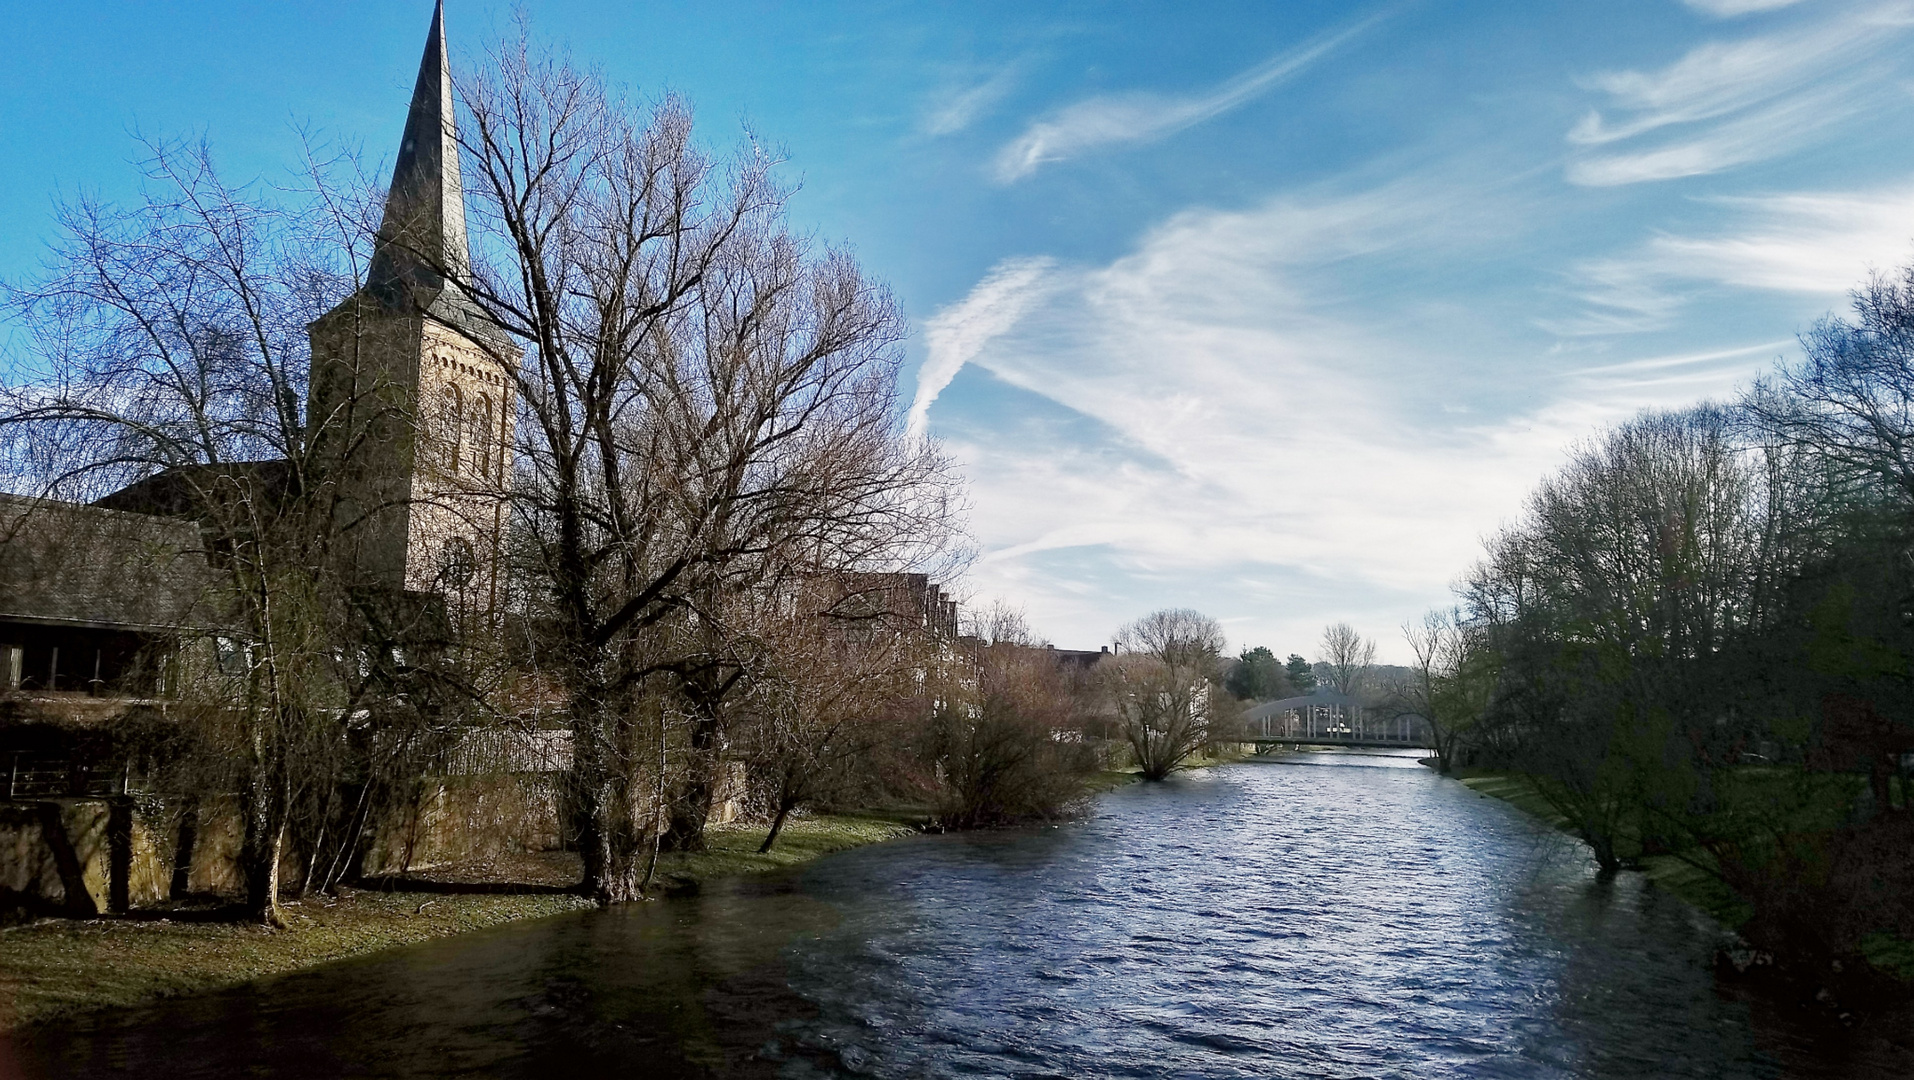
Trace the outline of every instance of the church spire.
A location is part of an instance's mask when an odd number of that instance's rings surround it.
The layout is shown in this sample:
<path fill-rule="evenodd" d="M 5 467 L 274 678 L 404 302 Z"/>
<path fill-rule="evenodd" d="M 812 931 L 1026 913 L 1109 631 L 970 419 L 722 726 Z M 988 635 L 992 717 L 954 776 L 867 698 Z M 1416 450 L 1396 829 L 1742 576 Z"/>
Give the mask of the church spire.
<path fill-rule="evenodd" d="M 443 0 L 435 8 L 369 272 L 369 286 L 395 302 L 409 295 L 421 307 L 429 307 L 446 285 L 440 269 L 459 279 L 470 272 L 455 123 L 454 104 L 443 24 Z"/>

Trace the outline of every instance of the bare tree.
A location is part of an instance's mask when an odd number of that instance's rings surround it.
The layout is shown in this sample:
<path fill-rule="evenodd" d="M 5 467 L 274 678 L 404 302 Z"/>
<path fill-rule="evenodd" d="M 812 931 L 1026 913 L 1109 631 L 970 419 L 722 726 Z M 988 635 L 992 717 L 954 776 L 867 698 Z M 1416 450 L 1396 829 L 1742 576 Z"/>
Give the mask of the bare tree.
<path fill-rule="evenodd" d="M 1063 817 L 1077 810 L 1085 797 L 1087 776 L 1098 766 L 1095 751 L 1085 738 L 1085 720 L 1092 704 L 1050 647 L 1035 638 L 1019 609 L 999 601 L 975 616 L 953 662 L 945 667 L 946 681 L 930 714 L 929 749 L 937 781 L 935 811 L 937 822 L 946 828 L 978 828 Z"/>
<path fill-rule="evenodd" d="M 239 860 L 251 917 L 277 924 L 280 869 L 290 843 L 307 868 L 301 887 L 337 878 L 364 832 L 373 794 L 395 786 L 379 779 L 416 762 L 417 740 L 388 725 L 374 738 L 355 738 L 346 721 L 373 701 L 423 696 L 418 666 L 392 662 L 393 635 L 410 629 L 370 615 L 340 553 L 355 541 L 339 524 L 337 475 L 371 447 L 367 434 L 390 421 L 390 387 L 366 386 L 355 410 L 303 416 L 310 363 L 308 326 L 362 277 L 369 190 L 361 180 L 333 186 L 326 163 L 315 164 L 307 205 L 292 208 L 221 180 L 206 145 L 150 142 L 144 196 L 128 209 L 81 200 L 61 210 L 63 234 L 43 281 L 8 291 L 8 306 L 28 332 L 33 357 L 2 390 L 9 486 L 43 494 L 196 520 L 216 583 L 207 601 L 226 630 L 217 661 L 186 665 L 180 713 L 196 723 L 199 753 L 177 762 L 180 789 L 236 794 L 244 826 Z"/>
<path fill-rule="evenodd" d="M 926 686 L 941 682 L 947 668 L 940 641 L 913 609 L 905 589 L 858 588 L 858 579 L 835 577 L 810 580 L 792 596 L 779 596 L 754 623 L 763 646 L 739 704 L 734 747 L 771 814 L 771 827 L 759 851 L 770 852 L 794 810 L 882 787 L 886 778 L 872 774 L 889 756 L 885 746 L 903 741 L 910 725 L 924 714 Z M 866 584 L 894 584 L 897 579 L 885 577 Z"/>
<path fill-rule="evenodd" d="M 1159 781 L 1225 733 L 1221 729 L 1224 695 L 1217 683 L 1225 640 L 1216 620 L 1189 609 L 1166 609 L 1146 616 L 1120 629 L 1116 640 L 1123 654 L 1104 666 L 1107 689 L 1116 708 L 1123 733 L 1145 778 Z"/>
<path fill-rule="evenodd" d="M 480 228 L 494 239 L 473 270 L 472 301 L 528 350 L 513 372 L 521 405 L 517 472 L 509 492 L 529 589 L 523 601 L 552 632 L 539 662 L 567 695 L 573 746 L 571 788 L 589 893 L 608 903 L 641 895 L 641 857 L 662 830 L 668 844 L 698 847 L 724 747 L 727 705 L 745 686 L 758 644 L 734 615 L 810 576 L 856 570 L 897 570 L 935 561 L 947 549 L 957 507 L 953 475 L 931 444 L 905 440 L 895 401 L 902 322 L 887 294 L 840 251 L 816 251 L 781 222 L 786 191 L 772 177 L 773 160 L 754 145 L 718 161 L 692 145 L 690 112 L 674 98 L 640 111 L 561 58 L 536 53 L 523 37 L 494 49 L 484 70 L 461 86 L 466 113 L 459 137 Z M 679 699 L 682 725 L 645 732 L 633 701 L 663 684 Z M 664 807 L 641 777 L 655 763 L 671 772 Z"/>
<path fill-rule="evenodd" d="M 1406 681 L 1396 689 L 1397 705 L 1403 712 L 1420 717 L 1427 725 L 1434 743 L 1439 771 L 1445 774 L 1451 771 L 1460 742 L 1482 721 L 1489 707 L 1495 684 L 1495 659 L 1479 627 L 1469 626 L 1457 610 L 1435 610 L 1426 614 L 1420 625 L 1405 623 L 1402 631 L 1416 660 Z"/>
<path fill-rule="evenodd" d="M 1327 666 L 1329 683 L 1337 692 L 1351 697 L 1365 687 L 1374 667 L 1377 646 L 1373 640 L 1364 638 L 1348 622 L 1337 622 L 1326 627 L 1321 638 L 1323 661 Z"/>

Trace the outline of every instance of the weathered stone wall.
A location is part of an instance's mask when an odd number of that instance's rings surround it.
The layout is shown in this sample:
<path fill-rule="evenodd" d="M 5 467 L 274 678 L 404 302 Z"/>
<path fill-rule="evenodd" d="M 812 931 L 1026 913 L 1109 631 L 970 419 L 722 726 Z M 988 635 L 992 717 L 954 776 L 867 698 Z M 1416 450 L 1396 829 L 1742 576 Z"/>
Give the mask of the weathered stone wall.
<path fill-rule="evenodd" d="M 0 895 L 9 907 L 34 912 L 64 911 L 73 914 L 105 913 L 111 907 L 110 882 L 111 843 L 109 835 L 110 803 L 100 799 L 48 799 L 0 804 Z M 161 851 L 164 838 L 136 813 L 132 815 L 127 899 L 135 906 L 165 898 L 169 866 Z M 82 896 L 70 895 L 68 885 L 75 877 Z M 66 868 L 61 865 L 68 857 L 73 861 Z"/>
<path fill-rule="evenodd" d="M 545 773 L 440 778 L 430 783 L 411 811 L 391 823 L 373 842 L 364 867 L 368 875 L 392 874 L 453 862 L 487 859 L 520 852 L 559 850 L 564 843 L 559 795 L 560 776 Z"/>
<path fill-rule="evenodd" d="M 486 859 L 519 852 L 559 850 L 564 842 L 557 774 L 442 777 L 426 785 L 414 809 L 386 825 L 370 842 L 364 873 L 380 876 L 455 862 Z M 16 913 L 92 915 L 111 911 L 111 802 L 103 799 L 50 799 L 0 804 L 0 908 Z M 132 805 L 126 899 L 135 908 L 169 898 L 182 818 L 179 806 L 148 802 L 142 811 Z M 244 889 L 237 862 L 244 833 L 242 819 L 232 798 L 201 801 L 186 886 L 191 895 L 237 898 Z M 294 887 L 306 873 L 297 856 L 288 850 L 281 867 L 281 881 Z M 67 880 L 77 879 L 82 898 L 69 897 Z M 57 837 L 48 835 L 49 813 L 58 821 Z"/>

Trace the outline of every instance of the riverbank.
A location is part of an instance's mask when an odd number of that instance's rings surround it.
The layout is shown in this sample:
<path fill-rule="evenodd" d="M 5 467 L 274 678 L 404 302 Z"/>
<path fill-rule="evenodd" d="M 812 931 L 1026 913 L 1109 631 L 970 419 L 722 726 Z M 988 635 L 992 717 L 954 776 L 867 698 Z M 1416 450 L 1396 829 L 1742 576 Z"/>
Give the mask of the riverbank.
<path fill-rule="evenodd" d="M 1718 880 L 1691 864 L 1671 855 L 1650 855 L 1639 858 L 1639 871 L 1655 885 L 1706 913 L 1725 927 L 1738 930 L 1753 914 L 1748 905 Z M 1508 802 L 1534 817 L 1563 832 L 1573 834 L 1572 825 L 1540 795 L 1526 777 L 1516 774 L 1483 770 L 1457 769 L 1452 776 L 1473 791 Z"/>
<path fill-rule="evenodd" d="M 336 897 L 314 896 L 282 906 L 288 926 L 280 931 L 222 920 L 206 910 L 148 911 L 126 918 L 83 920 L 46 919 L 0 931 L 0 1029 L 37 1024 L 79 1012 L 130 1007 L 171 996 L 214 990 L 358 956 L 507 923 L 591 908 L 592 901 L 561 890 L 579 876 L 576 855 L 533 856 L 504 865 L 462 865 L 437 868 Z M 707 852 L 662 856 L 656 878 L 666 891 L 685 891 L 716 878 L 786 869 L 834 852 L 912 834 L 913 825 L 892 817 L 819 815 L 788 821 L 772 853 L 757 853 L 767 831 L 762 826 L 728 826 L 711 829 Z"/>
<path fill-rule="evenodd" d="M 1886 934 L 1876 934 L 1863 943 L 1860 955 L 1866 971 L 1852 970 L 1842 979 L 1842 964 L 1834 964 L 1831 972 L 1816 969 L 1784 972 L 1784 977 L 1810 985 L 1810 992 L 1831 983 L 1843 984 L 1847 999 L 1893 998 L 1896 1009 L 1905 1014 L 1909 997 L 1914 994 L 1914 944 Z M 1654 885 L 1700 910 L 1728 929 L 1739 932 L 1754 914 L 1750 905 L 1715 877 L 1690 861 L 1668 854 L 1648 854 L 1635 859 L 1636 869 Z M 1521 774 L 1462 769 L 1451 775 L 1477 793 L 1501 799 L 1559 830 L 1574 835 L 1572 826 Z M 1724 957 L 1738 973 L 1747 971 L 1746 958 Z"/>

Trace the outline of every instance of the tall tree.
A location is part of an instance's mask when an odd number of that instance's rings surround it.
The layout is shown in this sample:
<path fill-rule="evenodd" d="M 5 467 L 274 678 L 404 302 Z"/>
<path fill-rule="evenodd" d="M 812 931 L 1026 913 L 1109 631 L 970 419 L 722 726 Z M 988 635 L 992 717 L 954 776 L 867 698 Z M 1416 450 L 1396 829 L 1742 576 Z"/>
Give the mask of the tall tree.
<path fill-rule="evenodd" d="M 337 554 L 354 540 L 340 528 L 338 474 L 372 450 L 367 433 L 390 420 L 391 386 L 362 386 L 357 409 L 303 416 L 310 357 L 307 327 L 361 279 L 370 201 L 362 183 L 332 184 L 327 167 L 314 169 L 309 202 L 291 206 L 221 179 L 207 145 L 151 142 L 142 197 L 128 208 L 81 200 L 61 209 L 62 231 L 46 278 L 6 295 L 34 350 L 1 391 L 10 487 L 83 501 L 107 495 L 120 508 L 197 520 L 217 587 L 207 603 L 228 629 L 221 660 L 182 688 L 206 751 L 184 763 L 198 772 L 181 785 L 237 792 L 243 824 L 239 857 L 248 911 L 261 922 L 278 924 L 279 874 L 290 837 L 308 868 L 346 866 L 361 828 L 328 830 L 345 783 L 371 793 L 381 770 L 412 759 L 400 732 L 385 730 L 379 747 L 351 739 L 346 719 L 372 697 L 396 700 L 390 638 L 367 618 Z"/>
<path fill-rule="evenodd" d="M 588 891 L 606 903 L 640 896 L 646 848 L 661 834 L 682 847 L 699 845 L 725 740 L 726 703 L 745 683 L 756 644 L 736 615 L 814 575 L 930 565 L 945 552 L 956 522 L 955 478 L 932 444 L 905 439 L 896 400 L 903 323 L 889 297 L 841 250 L 818 250 L 783 224 L 786 190 L 773 179 L 774 160 L 753 144 L 718 160 L 693 145 L 690 110 L 674 98 L 640 110 L 561 57 L 538 52 L 523 35 L 494 49 L 477 75 L 459 84 L 466 111 L 457 136 L 486 254 L 472 269 L 471 300 L 527 350 L 514 372 L 521 405 L 517 473 L 508 492 L 521 539 L 519 568 L 535 586 L 526 601 L 549 632 L 539 663 L 567 696 L 573 745 L 572 790 Z M 667 689 L 678 704 L 659 712 L 635 709 L 638 696 Z"/>
<path fill-rule="evenodd" d="M 1267 647 L 1258 646 L 1242 650 L 1226 677 L 1225 685 L 1232 695 L 1243 700 L 1265 701 L 1285 697 L 1291 688 L 1283 665 Z"/>
<path fill-rule="evenodd" d="M 1364 688 L 1374 668 L 1376 645 L 1373 640 L 1365 638 L 1346 622 L 1338 622 L 1325 627 L 1320 644 L 1328 672 L 1328 683 L 1339 693 L 1352 696 Z"/>
<path fill-rule="evenodd" d="M 1486 716 L 1495 685 L 1496 661 L 1482 628 L 1469 625 L 1456 610 L 1428 612 L 1420 624 L 1404 623 L 1403 632 L 1415 659 L 1408 678 L 1397 688 L 1398 708 L 1421 718 L 1426 723 L 1435 746 L 1439 772 L 1450 773 L 1460 743 Z"/>
<path fill-rule="evenodd" d="M 1308 693 L 1318 684 L 1313 665 L 1299 654 L 1291 653 L 1285 662 L 1285 675 L 1290 685 L 1300 693 Z"/>
<path fill-rule="evenodd" d="M 1123 653 L 1105 666 L 1107 687 L 1117 711 L 1122 731 L 1145 779 L 1161 780 L 1195 754 L 1224 736 L 1229 713 L 1217 681 L 1224 638 L 1220 625 L 1212 618 L 1190 609 L 1167 609 L 1152 613 L 1125 626 L 1116 636 Z"/>

